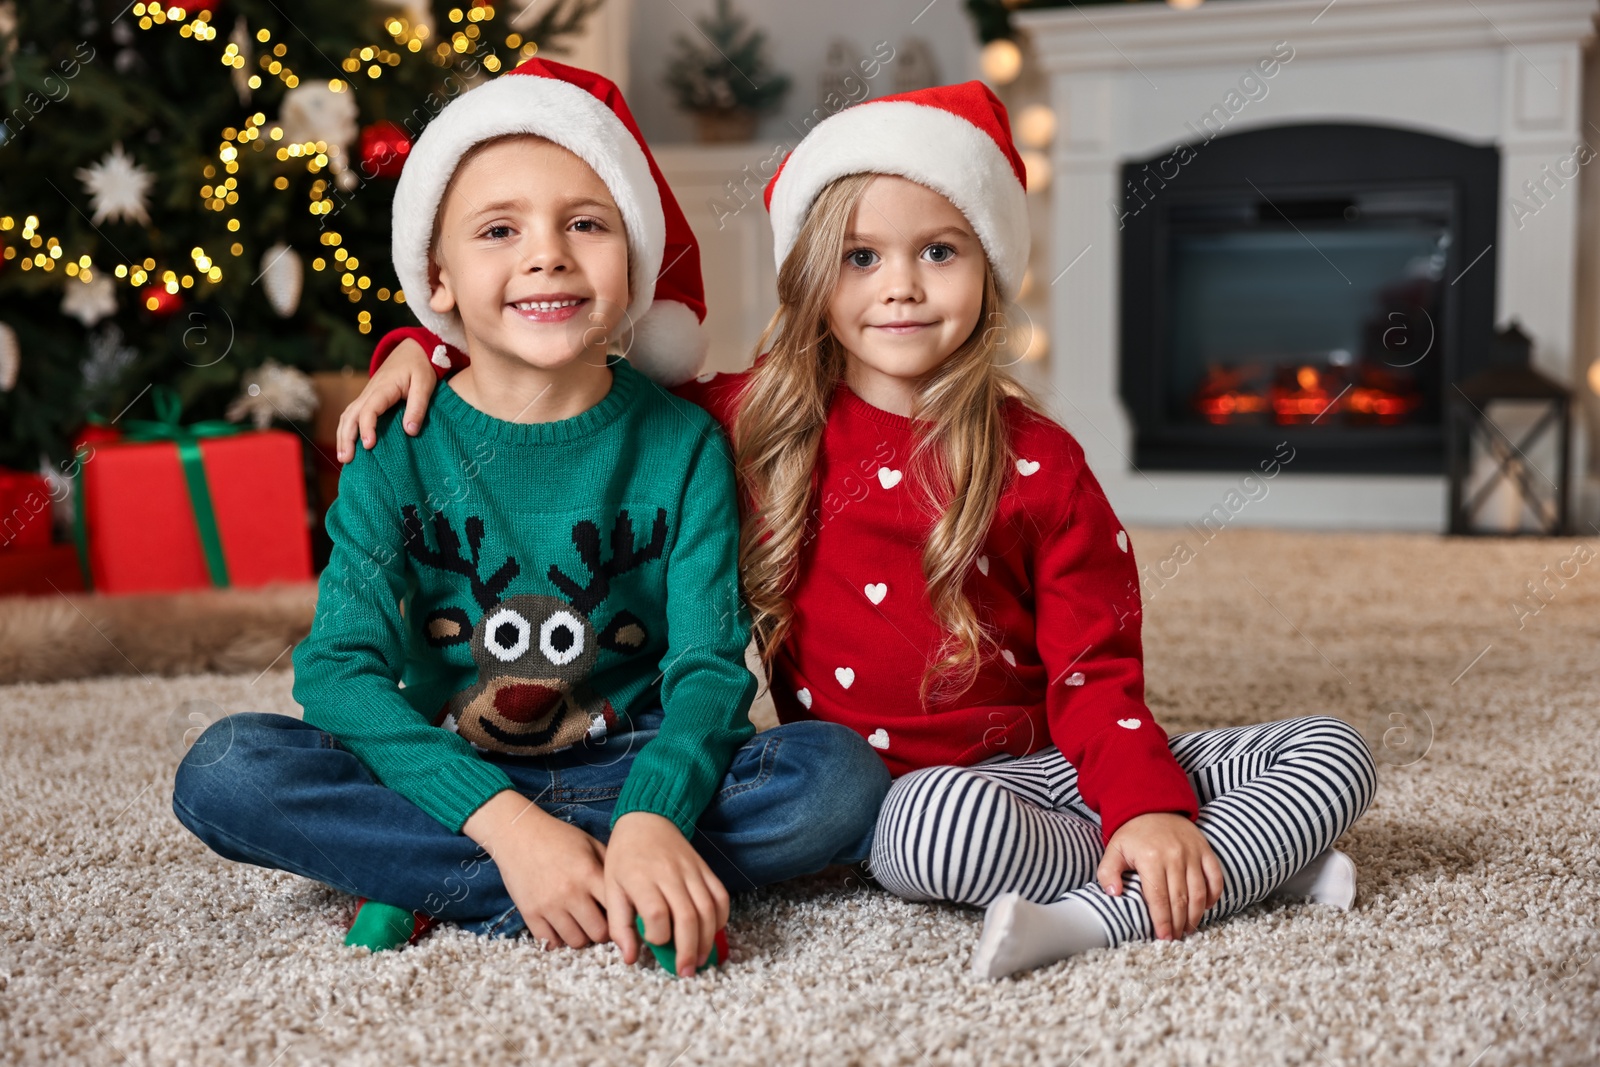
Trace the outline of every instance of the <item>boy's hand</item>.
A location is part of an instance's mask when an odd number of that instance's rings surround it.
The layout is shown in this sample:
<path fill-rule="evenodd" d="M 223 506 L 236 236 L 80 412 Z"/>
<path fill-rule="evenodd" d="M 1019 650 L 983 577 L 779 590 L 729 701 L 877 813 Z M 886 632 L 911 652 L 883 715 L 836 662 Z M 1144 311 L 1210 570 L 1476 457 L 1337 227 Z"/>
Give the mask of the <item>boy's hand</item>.
<path fill-rule="evenodd" d="M 674 942 L 679 977 L 689 977 L 706 962 L 714 946 L 716 933 L 727 924 L 730 898 L 725 888 L 671 820 L 652 813 L 639 811 L 625 814 L 616 821 L 607 849 L 605 868 L 606 911 L 612 939 L 621 947 L 625 963 L 633 964 L 641 950 L 634 924 L 635 912 L 644 919 L 646 940 L 656 945 Z"/>
<path fill-rule="evenodd" d="M 362 392 L 341 414 L 336 432 L 337 458 L 343 463 L 353 460 L 357 435 L 368 450 L 375 446 L 377 418 L 402 398 L 407 400 L 403 420 L 406 433 L 414 436 L 418 433 L 437 379 L 427 354 L 415 340 L 408 338 L 397 346 L 371 378 Z"/>
<path fill-rule="evenodd" d="M 1122 894 L 1122 872 L 1132 869 L 1139 874 L 1143 896 L 1151 914 L 1158 939 L 1176 939 L 1196 930 L 1203 913 L 1219 900 L 1224 886 L 1221 865 L 1203 834 L 1186 816 L 1169 813 L 1151 813 L 1128 820 L 1113 834 L 1096 874 L 1100 884 L 1110 895 Z"/>
<path fill-rule="evenodd" d="M 514 904 L 531 933 L 549 948 L 566 947 L 579 948 L 609 940 L 604 904 L 606 847 L 582 830 L 552 816 L 512 790 L 505 790 L 491 798 L 462 825 L 463 832 L 483 846 L 494 860 Z"/>

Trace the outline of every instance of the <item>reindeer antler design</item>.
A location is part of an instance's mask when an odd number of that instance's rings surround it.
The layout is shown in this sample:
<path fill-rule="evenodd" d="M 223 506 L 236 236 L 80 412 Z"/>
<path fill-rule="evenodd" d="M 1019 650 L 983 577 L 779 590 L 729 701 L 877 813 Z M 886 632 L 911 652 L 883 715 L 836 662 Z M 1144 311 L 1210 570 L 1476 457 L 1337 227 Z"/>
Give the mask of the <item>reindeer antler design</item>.
<path fill-rule="evenodd" d="M 429 548 L 423 535 L 422 523 L 416 505 L 404 505 L 401 510 L 405 520 L 403 526 L 405 546 L 419 562 L 446 571 L 466 576 L 470 581 L 473 595 L 480 608 L 486 611 L 498 602 L 501 594 L 520 572 L 520 566 L 512 555 L 486 580 L 479 577 L 480 548 L 484 533 L 484 524 L 480 516 L 468 516 L 464 522 L 470 561 L 461 554 L 461 541 L 442 512 L 433 515 L 434 535 L 439 547 L 437 551 Z"/>
<path fill-rule="evenodd" d="M 609 593 L 610 579 L 661 556 L 665 543 L 667 531 L 666 509 L 658 507 L 649 542 L 641 550 L 635 547 L 632 521 L 626 509 L 619 511 L 611 532 L 611 560 L 602 562 L 599 529 L 588 519 L 580 522 L 572 528 L 572 540 L 591 575 L 588 581 L 581 584 L 563 573 L 552 563 L 547 576 L 569 599 L 577 611 L 587 614 L 603 602 Z"/>

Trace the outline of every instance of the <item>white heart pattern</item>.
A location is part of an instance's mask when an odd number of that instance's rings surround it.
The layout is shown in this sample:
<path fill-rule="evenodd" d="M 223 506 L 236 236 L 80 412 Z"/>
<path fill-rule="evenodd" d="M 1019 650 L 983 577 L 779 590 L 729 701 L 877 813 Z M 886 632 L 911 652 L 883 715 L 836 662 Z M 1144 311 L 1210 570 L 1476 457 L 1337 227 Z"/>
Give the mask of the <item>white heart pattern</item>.
<path fill-rule="evenodd" d="M 855 680 L 855 673 L 853 669 L 849 667 L 840 667 L 835 670 L 835 676 L 841 686 L 847 689 L 851 687 Z"/>
<path fill-rule="evenodd" d="M 439 344 L 433 351 L 430 357 L 430 362 L 439 367 L 447 369 L 451 366 L 446 344 Z"/>
<path fill-rule="evenodd" d="M 983 575 L 987 576 L 989 572 L 990 561 L 988 555 L 981 555 L 977 557 L 976 564 L 977 568 Z"/>
<path fill-rule="evenodd" d="M 1065 679 L 1065 685 L 1076 687 L 1084 685 L 1086 680 L 1085 675 L 1081 672 L 1075 672 Z"/>
<path fill-rule="evenodd" d="M 874 605 L 881 604 L 887 593 L 887 584 L 881 583 L 868 584 L 864 588 L 864 592 L 867 597 Z"/>
<path fill-rule="evenodd" d="M 900 470 L 891 469 L 886 467 L 880 467 L 877 473 L 881 486 L 886 489 L 893 488 L 901 481 L 903 472 Z"/>
<path fill-rule="evenodd" d="M 808 710 L 812 708 L 813 700 L 812 695 L 808 688 L 801 688 L 796 693 L 796 697 L 800 704 Z"/>
<path fill-rule="evenodd" d="M 1016 462 L 1016 466 L 1019 473 L 1025 477 L 1030 476 L 1038 471 L 1041 465 L 1038 461 L 1034 461 L 1020 458 Z"/>
<path fill-rule="evenodd" d="M 1124 552 L 1128 552 L 1128 537 L 1125 530 L 1119 530 L 1116 537 L 1117 544 L 1120 550 Z"/>
<path fill-rule="evenodd" d="M 1117 724 L 1122 727 L 1129 730 L 1137 730 L 1141 725 L 1141 720 L 1134 718 L 1129 719 L 1121 719 L 1117 720 Z"/>
<path fill-rule="evenodd" d="M 888 735 L 884 729 L 880 728 L 867 737 L 869 744 L 873 747 L 880 750 L 887 750 L 890 744 Z"/>
<path fill-rule="evenodd" d="M 1008 649 L 1001 650 L 1001 656 L 1010 666 L 1015 667 L 1016 665 L 1016 658 L 1012 651 Z"/>

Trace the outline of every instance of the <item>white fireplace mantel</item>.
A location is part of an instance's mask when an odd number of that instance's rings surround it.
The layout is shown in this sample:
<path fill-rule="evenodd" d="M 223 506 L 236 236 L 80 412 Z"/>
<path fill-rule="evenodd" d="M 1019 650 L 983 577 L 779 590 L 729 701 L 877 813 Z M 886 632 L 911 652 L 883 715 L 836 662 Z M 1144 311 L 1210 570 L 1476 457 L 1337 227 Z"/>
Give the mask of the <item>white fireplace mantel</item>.
<path fill-rule="evenodd" d="M 1583 114 L 1585 55 L 1594 38 L 1597 0 L 1214 0 L 1188 12 L 1157 4 L 1092 6 L 1021 13 L 1015 17 L 1048 80 L 1050 99 L 1063 127 L 1055 145 L 1048 261 L 1035 270 L 1050 286 L 1053 390 L 1057 413 L 1080 439 L 1114 504 L 1128 521 L 1162 524 L 1191 522 L 1221 501 L 1243 473 L 1200 474 L 1134 470 L 1129 420 L 1117 394 L 1119 238 L 1116 210 L 1123 163 L 1196 140 L 1202 117 L 1224 107 L 1224 133 L 1299 122 L 1358 122 L 1407 128 L 1501 149 L 1501 210 L 1497 242 L 1496 323 L 1517 319 L 1535 340 L 1539 367 L 1558 379 L 1577 385 L 1580 182 L 1600 175 L 1570 174 L 1573 148 L 1581 140 L 1600 152 L 1600 133 Z M 1271 494 L 1237 514 L 1239 523 L 1345 527 L 1442 529 L 1446 494 L 1444 477 L 1298 475 L 1291 465 L 1273 481 Z M 1242 93 L 1239 82 L 1276 48 L 1293 57 Z M 1523 193 L 1529 181 L 1544 185 L 1539 201 Z"/>

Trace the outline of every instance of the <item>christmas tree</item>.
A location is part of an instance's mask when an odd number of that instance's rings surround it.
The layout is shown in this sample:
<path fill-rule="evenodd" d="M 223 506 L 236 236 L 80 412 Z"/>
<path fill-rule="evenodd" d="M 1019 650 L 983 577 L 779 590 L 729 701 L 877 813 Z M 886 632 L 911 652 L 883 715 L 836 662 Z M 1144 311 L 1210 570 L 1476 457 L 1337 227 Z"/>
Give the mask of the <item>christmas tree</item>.
<path fill-rule="evenodd" d="M 303 371 L 365 366 L 374 336 L 411 320 L 388 260 L 393 185 L 412 141 L 452 97 L 541 50 L 556 53 L 602 0 L 515 0 L 500 11 L 488 4 L 435 5 L 419 0 L 293 5 L 292 15 L 272 0 L 186 0 L 183 6 L 103 0 L 7 0 L 0 4 L 0 396 L 0 465 L 29 470 L 70 456 L 72 437 L 90 416 L 146 415 L 152 385 L 171 386 L 184 402 L 184 419 L 221 417 L 238 395 L 241 380 L 270 362 Z"/>

